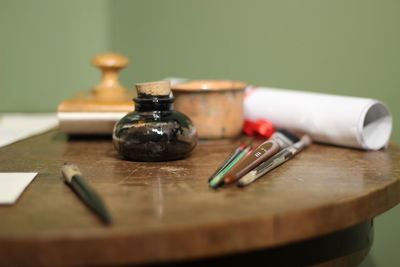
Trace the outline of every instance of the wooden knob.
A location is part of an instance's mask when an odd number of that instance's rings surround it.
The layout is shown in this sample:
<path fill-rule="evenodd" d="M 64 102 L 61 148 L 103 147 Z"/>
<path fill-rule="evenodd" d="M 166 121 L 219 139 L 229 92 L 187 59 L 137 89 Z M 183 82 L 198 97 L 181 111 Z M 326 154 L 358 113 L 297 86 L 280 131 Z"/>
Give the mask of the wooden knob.
<path fill-rule="evenodd" d="M 100 54 L 96 56 L 92 59 L 92 64 L 97 67 L 101 69 L 102 73 L 102 79 L 99 85 L 93 88 L 93 94 L 97 100 L 106 101 L 114 101 L 123 100 L 127 99 L 128 95 L 128 90 L 119 83 L 118 73 L 120 70 L 128 65 L 129 61 L 126 57 L 120 54 L 114 53 L 106 53 L 104 54 Z"/>

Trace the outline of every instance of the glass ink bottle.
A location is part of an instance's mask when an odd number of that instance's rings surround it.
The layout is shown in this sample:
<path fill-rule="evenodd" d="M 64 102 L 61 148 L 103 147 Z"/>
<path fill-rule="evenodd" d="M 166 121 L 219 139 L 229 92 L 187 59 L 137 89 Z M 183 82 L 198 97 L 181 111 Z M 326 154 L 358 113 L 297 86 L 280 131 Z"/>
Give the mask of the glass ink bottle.
<path fill-rule="evenodd" d="M 172 95 L 169 81 L 152 82 L 136 84 L 137 96 L 134 100 L 135 104 L 135 111 L 128 114 L 118 121 L 114 127 L 113 134 L 113 142 L 116 149 L 124 159 L 135 161 L 167 161 L 181 159 L 189 156 L 191 152 L 197 144 L 197 132 L 191 120 L 185 115 L 173 109 L 173 103 L 174 99 Z"/>

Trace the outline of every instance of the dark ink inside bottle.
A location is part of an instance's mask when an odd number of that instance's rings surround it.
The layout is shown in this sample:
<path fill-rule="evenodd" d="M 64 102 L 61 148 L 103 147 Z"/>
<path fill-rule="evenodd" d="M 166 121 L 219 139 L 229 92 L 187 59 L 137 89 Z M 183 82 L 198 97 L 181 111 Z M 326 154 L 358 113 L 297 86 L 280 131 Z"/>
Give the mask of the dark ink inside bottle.
<path fill-rule="evenodd" d="M 181 159 L 189 156 L 191 152 L 197 144 L 197 134 L 192 122 L 187 116 L 173 109 L 173 103 L 174 99 L 171 94 L 169 81 L 154 82 L 137 84 L 138 97 L 134 99 L 135 105 L 135 111 L 126 115 L 115 125 L 113 133 L 113 142 L 116 149 L 125 159 L 137 161 L 165 161 Z"/>

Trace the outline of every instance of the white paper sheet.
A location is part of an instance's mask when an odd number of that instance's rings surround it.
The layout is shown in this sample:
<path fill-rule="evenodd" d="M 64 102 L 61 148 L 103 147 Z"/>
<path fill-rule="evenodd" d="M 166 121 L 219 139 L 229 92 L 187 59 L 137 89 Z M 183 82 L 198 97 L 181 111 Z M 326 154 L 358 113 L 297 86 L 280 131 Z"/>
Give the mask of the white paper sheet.
<path fill-rule="evenodd" d="M 59 112 L 57 115 L 58 117 L 60 129 L 65 132 L 69 134 L 83 134 L 81 135 L 90 134 L 111 135 L 115 124 L 117 122 L 124 116 L 128 113 L 125 112 Z"/>
<path fill-rule="evenodd" d="M 392 117 L 388 108 L 382 103 L 374 99 L 323 94 L 270 88 L 253 88 L 248 91 L 244 103 L 244 112 L 245 119 L 250 120 L 266 119 L 279 128 L 285 128 L 300 131 L 309 134 L 315 141 L 337 145 L 370 150 L 378 150 L 385 146 L 389 141 L 392 129 Z"/>
<path fill-rule="evenodd" d="M 0 115 L 0 147 L 8 145 L 20 140 L 39 134 L 43 133 L 57 126 L 58 122 L 57 117 L 55 113 L 48 114 L 22 113 L 4 113 Z"/>
<path fill-rule="evenodd" d="M 35 177 L 36 177 L 37 173 L 0 173 L 0 204 L 11 204 L 15 203 L 18 198 L 29 184 L 30 184 Z"/>

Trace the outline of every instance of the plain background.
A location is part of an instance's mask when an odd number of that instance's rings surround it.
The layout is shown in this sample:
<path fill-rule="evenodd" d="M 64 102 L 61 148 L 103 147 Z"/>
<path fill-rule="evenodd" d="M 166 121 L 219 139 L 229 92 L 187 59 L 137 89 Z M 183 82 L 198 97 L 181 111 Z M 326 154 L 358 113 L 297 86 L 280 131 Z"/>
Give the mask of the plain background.
<path fill-rule="evenodd" d="M 131 59 L 131 65 L 121 73 L 122 83 L 130 89 L 137 82 L 153 81 L 168 77 L 182 77 L 196 79 L 228 79 L 241 80 L 256 85 L 374 98 L 381 100 L 389 106 L 394 118 L 393 141 L 400 142 L 399 124 L 400 52 L 400 1 L 391 0 L 329 0 L 276 0 L 272 1 L 262 0 L 237 1 L 231 0 L 158 0 L 112 1 L 108 0 L 66 1 L 37 0 L 33 1 L 11 0 L 0 0 L 0 112 L 54 112 L 59 103 L 79 91 L 88 90 L 99 82 L 100 74 L 90 63 L 91 58 L 98 53 L 111 51 L 123 53 Z M 400 265 L 399 242 L 400 208 L 396 207 L 375 219 L 376 233 L 373 249 L 361 266 L 396 266 Z"/>

